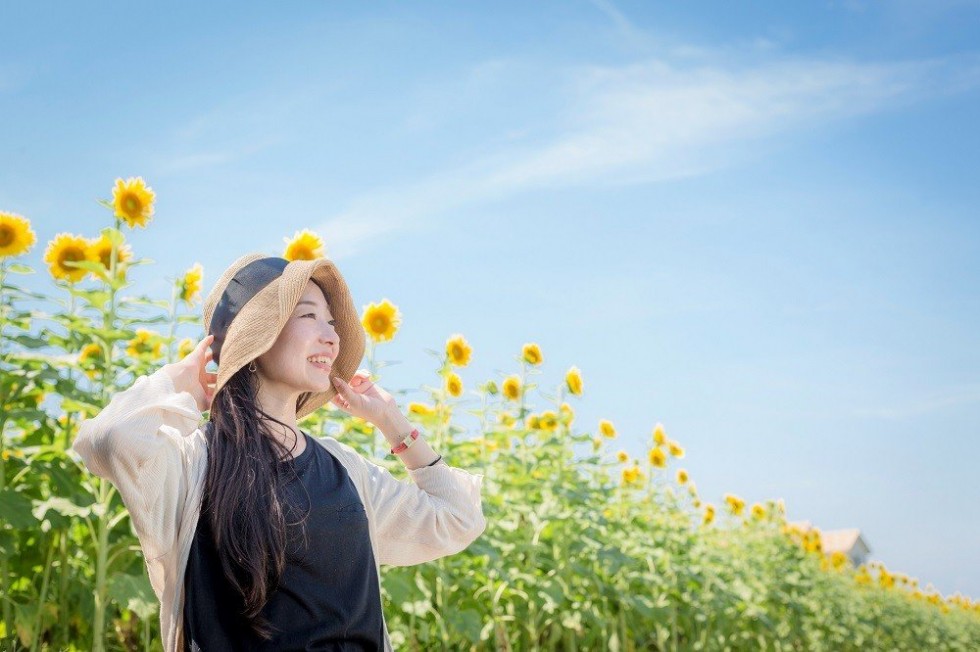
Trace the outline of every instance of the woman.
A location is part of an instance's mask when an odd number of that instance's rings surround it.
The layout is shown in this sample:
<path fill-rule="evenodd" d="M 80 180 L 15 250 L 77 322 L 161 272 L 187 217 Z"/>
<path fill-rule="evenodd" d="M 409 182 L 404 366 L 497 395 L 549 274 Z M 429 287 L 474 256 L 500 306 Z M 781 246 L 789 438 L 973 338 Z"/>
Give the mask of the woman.
<path fill-rule="evenodd" d="M 82 423 L 73 447 L 90 471 L 113 482 L 126 505 L 143 550 L 150 580 L 161 606 L 160 621 L 165 650 L 392 650 L 380 600 L 380 565 L 414 565 L 462 551 L 485 530 L 481 493 L 483 476 L 449 466 L 411 426 L 390 394 L 356 370 L 364 351 L 364 332 L 344 278 L 330 260 L 294 261 L 252 253 L 236 260 L 215 284 L 203 307 L 208 334 L 186 358 L 138 379 L 94 417 Z M 378 427 L 404 464 L 413 482 L 403 482 L 333 437 L 314 438 L 299 429 L 296 422 L 327 402 Z M 205 370 L 212 358 L 219 366 L 216 374 Z M 200 428 L 201 412 L 208 410 L 210 419 Z"/>

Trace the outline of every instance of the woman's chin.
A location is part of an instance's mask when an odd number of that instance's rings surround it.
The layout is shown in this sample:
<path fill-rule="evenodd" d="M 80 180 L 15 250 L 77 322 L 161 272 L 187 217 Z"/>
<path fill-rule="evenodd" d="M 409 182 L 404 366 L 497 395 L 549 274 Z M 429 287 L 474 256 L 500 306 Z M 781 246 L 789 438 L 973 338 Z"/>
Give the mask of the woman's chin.
<path fill-rule="evenodd" d="M 329 373 L 316 369 L 313 372 L 310 377 L 310 383 L 311 389 L 307 390 L 314 392 L 321 393 L 326 391 L 332 387 L 331 375 Z"/>

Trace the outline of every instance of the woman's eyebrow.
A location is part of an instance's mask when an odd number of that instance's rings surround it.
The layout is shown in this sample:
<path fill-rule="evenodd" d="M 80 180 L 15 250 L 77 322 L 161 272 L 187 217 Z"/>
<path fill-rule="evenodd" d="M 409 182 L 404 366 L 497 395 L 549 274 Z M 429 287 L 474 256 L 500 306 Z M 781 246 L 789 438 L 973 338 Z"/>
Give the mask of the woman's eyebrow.
<path fill-rule="evenodd" d="M 296 308 L 304 304 L 309 305 L 316 307 L 322 307 L 318 304 L 314 302 L 306 300 L 303 300 L 298 302 Z"/>

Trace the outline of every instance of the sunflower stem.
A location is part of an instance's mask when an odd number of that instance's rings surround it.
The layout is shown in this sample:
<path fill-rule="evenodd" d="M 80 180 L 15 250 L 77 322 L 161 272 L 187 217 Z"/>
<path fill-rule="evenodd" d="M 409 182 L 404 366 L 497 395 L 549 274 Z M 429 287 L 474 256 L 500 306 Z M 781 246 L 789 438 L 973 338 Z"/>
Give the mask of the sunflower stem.
<path fill-rule="evenodd" d="M 172 289 L 172 294 L 170 303 L 169 322 L 169 336 L 167 346 L 167 362 L 170 363 L 174 362 L 174 342 L 176 326 L 177 296 L 177 282 L 175 279 Z"/>
<path fill-rule="evenodd" d="M 111 496 L 105 479 L 98 478 L 98 499 L 102 509 L 98 519 L 96 543 L 96 583 L 94 593 L 93 639 L 93 652 L 104 652 L 104 636 L 106 612 L 107 588 L 106 582 L 108 561 L 109 511 Z M 103 330 L 113 329 L 115 323 L 116 293 L 115 281 L 116 277 L 117 245 L 114 238 L 110 258 L 109 309 L 103 312 Z M 110 345 L 108 354 L 105 361 L 105 367 L 107 374 L 111 364 L 113 345 Z M 103 405 L 107 399 L 107 383 L 103 382 L 100 390 Z M 114 228 L 118 231 L 120 226 L 119 216 L 115 216 Z"/>

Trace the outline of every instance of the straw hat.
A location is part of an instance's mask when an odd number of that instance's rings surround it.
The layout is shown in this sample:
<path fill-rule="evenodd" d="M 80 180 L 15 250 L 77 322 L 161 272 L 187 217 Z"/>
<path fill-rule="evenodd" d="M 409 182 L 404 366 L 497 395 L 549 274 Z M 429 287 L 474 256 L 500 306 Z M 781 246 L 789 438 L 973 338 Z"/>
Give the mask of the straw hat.
<path fill-rule="evenodd" d="M 365 346 L 365 334 L 346 282 L 333 262 L 325 258 L 289 261 L 283 258 L 254 253 L 241 256 L 224 271 L 204 302 L 204 323 L 208 333 L 215 336 L 210 346 L 218 372 L 214 391 L 215 395 L 236 372 L 272 347 L 311 279 L 324 291 L 340 339 L 339 352 L 329 374 L 349 382 L 362 360 Z M 319 393 L 305 393 L 298 399 L 296 416 L 299 420 L 326 403 L 337 393 L 331 382 L 330 390 Z"/>

